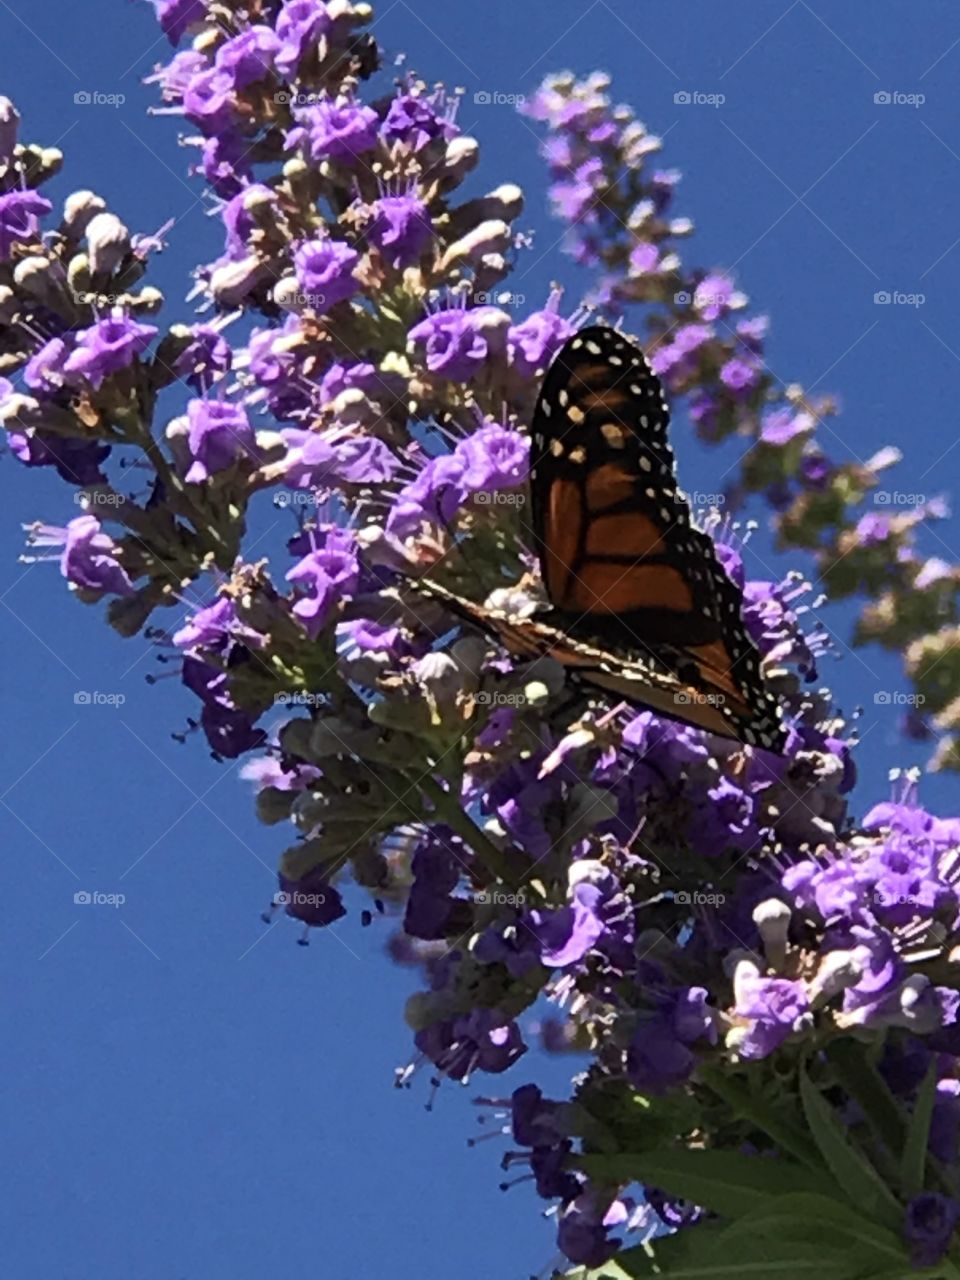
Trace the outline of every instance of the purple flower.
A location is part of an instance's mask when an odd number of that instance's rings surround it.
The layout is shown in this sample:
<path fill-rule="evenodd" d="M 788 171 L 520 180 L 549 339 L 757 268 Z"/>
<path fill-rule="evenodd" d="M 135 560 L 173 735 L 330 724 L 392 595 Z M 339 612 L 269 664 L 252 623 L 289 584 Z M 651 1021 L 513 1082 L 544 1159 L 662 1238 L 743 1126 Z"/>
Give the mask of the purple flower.
<path fill-rule="evenodd" d="M 286 576 L 301 593 L 293 607 L 293 612 L 301 621 L 311 639 L 315 639 L 328 623 L 336 607 L 342 599 L 355 593 L 359 582 L 360 568 L 352 535 L 341 529 L 332 529 L 327 534 L 325 543 L 307 554 Z"/>
<path fill-rule="evenodd" d="M 737 969 L 734 985 L 736 997 L 735 1012 L 745 1023 L 736 1041 L 738 1051 L 744 1059 L 765 1058 L 802 1025 L 802 1020 L 808 1015 L 809 1005 L 806 990 L 802 982 L 761 976 L 751 961 L 741 961 Z"/>
<path fill-rule="evenodd" d="M 223 198 L 233 197 L 249 182 L 252 171 L 249 142 L 240 133 L 227 132 L 205 139 L 201 151 L 201 171 L 205 179 L 214 191 Z"/>
<path fill-rule="evenodd" d="M 457 1080 L 466 1080 L 475 1069 L 497 1074 L 508 1069 L 527 1049 L 515 1023 L 495 1009 L 477 1009 L 468 1014 L 436 1022 L 415 1034 L 416 1046 L 431 1059 L 443 1073 Z"/>
<path fill-rule="evenodd" d="M 479 372 L 488 354 L 488 343 L 472 324 L 469 313 L 460 307 L 432 314 L 413 327 L 408 336 L 413 348 L 422 350 L 428 370 L 453 381 L 468 382 Z"/>
<path fill-rule="evenodd" d="M 563 345 L 575 330 L 572 323 L 559 315 L 556 308 L 560 299 L 558 294 L 556 300 L 552 299 L 545 308 L 532 314 L 524 321 L 509 328 L 507 349 L 510 362 L 524 378 L 533 379 L 546 368 Z"/>
<path fill-rule="evenodd" d="M 39 218 L 50 212 L 52 205 L 40 194 L 31 190 L 14 190 L 0 195 L 0 260 L 6 261 L 10 259 L 13 245 L 19 243 L 30 243 L 37 239 L 39 232 Z"/>
<path fill-rule="evenodd" d="M 240 456 L 252 454 L 255 446 L 255 436 L 244 409 L 240 406 L 221 401 L 192 399 L 187 406 L 187 440 L 193 461 L 184 478 L 189 483 L 198 483 L 208 480 L 210 476 L 231 466 Z"/>
<path fill-rule="evenodd" d="M 64 372 L 75 380 L 85 379 L 95 388 L 99 388 L 106 377 L 132 365 L 137 356 L 144 352 L 159 330 L 154 326 L 141 324 L 124 315 L 122 308 L 114 306 L 109 317 L 98 320 L 94 325 L 76 334 L 76 346 L 62 367 Z"/>
<path fill-rule="evenodd" d="M 869 513 L 860 518 L 855 527 L 854 533 L 860 545 L 866 547 L 878 545 L 886 541 L 890 534 L 890 517 L 882 514 Z"/>
<path fill-rule="evenodd" d="M 276 193 L 263 183 L 251 183 L 226 202 L 221 212 L 226 231 L 225 252 L 230 259 L 244 259 L 249 252 L 249 241 L 258 224 L 255 210 L 276 202 Z"/>
<path fill-rule="evenodd" d="M 785 445 L 798 436 L 811 433 L 814 423 L 809 414 L 799 413 L 790 408 L 781 408 L 763 416 L 761 427 L 760 438 L 767 443 L 777 446 Z"/>
<path fill-rule="evenodd" d="M 122 596 L 133 594 L 133 586 L 118 558 L 118 546 L 110 536 L 103 531 L 99 520 L 90 514 L 73 519 L 66 527 L 63 553 L 61 559 L 61 572 L 68 581 L 85 590 Z"/>
<path fill-rule="evenodd" d="M 310 297 L 310 305 L 316 310 L 325 311 L 355 294 L 359 286 L 354 274 L 354 270 L 359 260 L 359 254 L 345 242 L 326 238 L 304 242 L 294 251 L 294 263 L 298 282 L 303 292 Z"/>
<path fill-rule="evenodd" d="M 463 487 L 472 492 L 516 487 L 523 484 L 528 477 L 530 444 L 529 439 L 513 431 L 494 424 L 481 428 L 467 437 L 457 446 L 456 454 L 464 460 Z"/>
<path fill-rule="evenodd" d="M 435 139 L 451 140 L 459 131 L 452 119 L 452 113 L 440 96 L 428 97 L 404 93 L 393 98 L 382 127 L 383 135 L 388 143 L 402 142 L 416 152 L 422 149 Z"/>
<path fill-rule="evenodd" d="M 264 78 L 272 71 L 274 59 L 280 48 L 280 41 L 272 29 L 264 25 L 254 25 L 225 42 L 217 51 L 215 63 L 217 67 L 231 75 L 236 89 L 243 89 L 248 85 Z"/>
<path fill-rule="evenodd" d="M 288 451 L 284 463 L 283 482 L 293 489 L 315 489 L 325 482 L 338 479 L 350 483 L 386 483 L 393 478 L 400 466 L 399 461 L 386 445 L 374 436 L 345 436 L 340 431 L 320 432 L 288 428 L 280 432 Z"/>
<path fill-rule="evenodd" d="M 933 1267 L 943 1258 L 949 1247 L 960 1216 L 960 1203 L 938 1192 L 927 1191 L 915 1196 L 908 1204 L 904 1214 L 903 1235 L 910 1251 L 912 1265 L 917 1268 Z"/>
<path fill-rule="evenodd" d="M 736 396 L 744 397 L 756 386 L 759 380 L 759 370 L 756 364 L 738 357 L 733 357 L 722 366 L 720 372 L 720 379 L 724 386 Z"/>
<path fill-rule="evenodd" d="M 600 1268 L 616 1253 L 621 1244 L 621 1240 L 608 1238 L 608 1230 L 623 1224 L 628 1216 L 625 1207 L 620 1200 L 609 1201 L 609 1196 L 603 1196 L 591 1190 L 583 1193 L 563 1208 L 559 1217 L 557 1241 L 561 1250 L 574 1263 L 591 1269 Z"/>
<path fill-rule="evenodd" d="M 372 109 L 348 99 L 324 100 L 296 111 L 298 126 L 289 132 L 287 147 L 303 145 L 312 161 L 338 160 L 348 164 L 355 163 L 358 157 L 372 150 L 377 144 L 378 117 Z"/>
<path fill-rule="evenodd" d="M 43 345 L 26 365 L 24 372 L 24 382 L 32 390 L 41 394 L 52 395 L 63 386 L 63 374 L 68 352 L 67 344 L 60 338 L 52 338 Z"/>
<path fill-rule="evenodd" d="M 738 302 L 733 283 L 728 276 L 720 273 L 713 273 L 703 278 L 696 288 L 693 299 L 693 304 L 702 319 L 709 323 L 722 317 Z"/>
<path fill-rule="evenodd" d="M 287 0 L 276 21 L 276 34 L 279 39 L 280 48 L 275 57 L 277 68 L 285 78 L 291 79 L 296 76 L 300 60 L 328 32 L 332 21 L 322 0 Z"/>
<path fill-rule="evenodd" d="M 432 223 L 426 206 L 413 194 L 381 197 L 374 205 L 375 217 L 367 232 L 370 242 L 377 247 L 395 269 L 410 265 L 418 260 L 433 233 Z"/>
<path fill-rule="evenodd" d="M 218 377 L 229 371 L 232 365 L 232 352 L 229 344 L 220 332 L 211 325 L 199 324 L 192 328 L 192 340 L 177 358 L 173 367 L 176 374 L 201 395 L 205 394 L 211 389 Z"/>
<path fill-rule="evenodd" d="M 205 0 L 153 0 L 158 22 L 172 45 L 176 45 L 190 26 L 203 20 L 206 15 L 206 7 Z"/>
<path fill-rule="evenodd" d="M 280 872 L 279 877 L 279 892 L 275 900 L 278 905 L 283 905 L 286 914 L 310 927 L 326 927 L 347 914 L 341 895 L 329 882 L 327 869 L 321 866 L 309 872 L 298 880 L 291 880 Z M 306 945 L 307 937 L 306 931 L 300 941 Z"/>
<path fill-rule="evenodd" d="M 183 93 L 183 106 L 185 115 L 194 122 L 208 135 L 216 134 L 228 127 L 235 113 L 234 82 L 232 75 L 223 68 L 214 66 L 198 72 L 189 79 Z"/>
<path fill-rule="evenodd" d="M 7 439 L 11 451 L 23 465 L 34 467 L 52 465 L 63 480 L 76 485 L 91 485 L 105 482 L 101 467 L 111 451 L 110 446 L 99 441 L 57 437 L 32 430 L 28 432 L 8 431 Z"/>

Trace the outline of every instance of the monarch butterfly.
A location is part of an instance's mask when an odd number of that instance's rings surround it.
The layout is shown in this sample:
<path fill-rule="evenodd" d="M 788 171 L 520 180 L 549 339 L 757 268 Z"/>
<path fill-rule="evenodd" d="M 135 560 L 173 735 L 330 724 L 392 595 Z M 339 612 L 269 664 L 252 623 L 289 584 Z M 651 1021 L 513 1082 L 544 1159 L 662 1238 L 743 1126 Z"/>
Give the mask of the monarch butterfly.
<path fill-rule="evenodd" d="M 666 716 L 768 750 L 783 751 L 785 739 L 780 706 L 763 682 L 759 655 L 741 619 L 742 594 L 720 565 L 711 537 L 692 526 L 688 501 L 676 484 L 674 457 L 667 438 L 669 415 L 660 384 L 638 347 L 605 325 L 580 330 L 562 347 L 545 376 L 532 421 L 531 486 L 532 534 L 551 611 L 547 619 L 515 619 L 462 598 L 430 581 L 417 584 L 465 621 L 493 635 L 515 657 L 553 656 L 581 683 Z"/>

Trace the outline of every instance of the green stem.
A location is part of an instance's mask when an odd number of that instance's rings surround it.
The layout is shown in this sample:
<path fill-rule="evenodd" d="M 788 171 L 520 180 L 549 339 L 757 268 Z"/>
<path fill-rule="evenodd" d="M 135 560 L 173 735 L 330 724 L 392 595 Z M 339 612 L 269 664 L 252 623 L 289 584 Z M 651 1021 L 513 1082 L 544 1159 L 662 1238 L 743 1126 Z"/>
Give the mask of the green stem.
<path fill-rule="evenodd" d="M 697 1071 L 697 1078 L 717 1095 L 735 1114 L 749 1120 L 768 1135 L 783 1151 L 792 1155 L 802 1163 L 819 1172 L 824 1172 L 823 1162 L 819 1157 L 816 1149 L 801 1130 L 782 1117 L 758 1098 L 726 1076 L 717 1068 L 702 1066 Z"/>
<path fill-rule="evenodd" d="M 464 841 L 493 878 L 515 889 L 524 884 L 522 871 L 505 852 L 496 847 L 468 816 L 453 793 L 444 789 L 428 771 L 417 777 L 405 772 L 406 777 L 430 799 L 438 818 L 447 823 Z"/>

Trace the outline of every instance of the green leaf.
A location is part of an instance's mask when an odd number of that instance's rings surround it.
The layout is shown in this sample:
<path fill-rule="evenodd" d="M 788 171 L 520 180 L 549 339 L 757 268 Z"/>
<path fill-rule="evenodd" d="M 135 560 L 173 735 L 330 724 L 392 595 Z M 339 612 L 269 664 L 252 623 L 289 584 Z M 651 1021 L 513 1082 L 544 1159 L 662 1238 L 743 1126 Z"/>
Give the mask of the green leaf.
<path fill-rule="evenodd" d="M 839 1082 L 850 1096 L 857 1102 L 874 1132 L 891 1154 L 895 1155 L 903 1150 L 906 1128 L 904 1116 L 896 1099 L 873 1062 L 868 1057 L 862 1045 L 851 1037 L 844 1037 L 827 1046 L 826 1054 L 837 1075 Z"/>
<path fill-rule="evenodd" d="M 736 1218 L 766 1203 L 773 1197 L 793 1192 L 823 1190 L 824 1175 L 817 1176 L 793 1162 L 718 1150 L 668 1149 L 605 1155 L 590 1155 L 578 1157 L 575 1163 L 593 1178 L 615 1184 L 637 1181 L 714 1211 L 723 1217 Z"/>
<path fill-rule="evenodd" d="M 861 1153 L 849 1143 L 837 1115 L 803 1069 L 800 1074 L 800 1092 L 805 1114 L 811 1131 L 836 1182 L 847 1199 L 871 1219 L 880 1222 L 889 1222 L 892 1214 L 898 1222 L 902 1211 L 896 1199 Z"/>
<path fill-rule="evenodd" d="M 816 1147 L 790 1114 L 770 1103 L 716 1068 L 700 1068 L 697 1076 L 726 1103 L 734 1114 L 750 1121 L 774 1140 L 780 1150 L 793 1156 L 808 1167 L 821 1170 L 822 1164 Z"/>
<path fill-rule="evenodd" d="M 822 1249 L 834 1248 L 835 1252 L 853 1251 L 863 1260 L 869 1252 L 876 1256 L 870 1271 L 871 1277 L 879 1266 L 895 1264 L 904 1272 L 910 1269 L 909 1258 L 898 1236 L 836 1199 L 822 1194 L 797 1193 L 776 1197 L 767 1205 L 742 1217 L 724 1229 L 723 1239 L 728 1242 L 743 1234 L 757 1233 L 783 1239 L 794 1239 L 817 1245 Z"/>
<path fill-rule="evenodd" d="M 652 1241 L 649 1248 L 636 1248 L 621 1253 L 608 1265 L 586 1273 L 572 1273 L 580 1280 L 605 1280 L 609 1274 L 619 1280 L 622 1273 L 632 1280 L 657 1275 L 673 1280 L 738 1280 L 742 1277 L 761 1280 L 865 1280 L 864 1260 L 852 1250 L 836 1254 L 819 1242 L 811 1243 L 787 1239 L 771 1240 L 759 1234 L 726 1241 L 724 1231 L 704 1223 Z"/>
<path fill-rule="evenodd" d="M 937 1077 L 936 1064 L 932 1062 L 918 1094 L 903 1146 L 901 1162 L 901 1187 L 904 1198 L 909 1199 L 921 1192 L 924 1188 L 930 1128 L 937 1090 Z"/>

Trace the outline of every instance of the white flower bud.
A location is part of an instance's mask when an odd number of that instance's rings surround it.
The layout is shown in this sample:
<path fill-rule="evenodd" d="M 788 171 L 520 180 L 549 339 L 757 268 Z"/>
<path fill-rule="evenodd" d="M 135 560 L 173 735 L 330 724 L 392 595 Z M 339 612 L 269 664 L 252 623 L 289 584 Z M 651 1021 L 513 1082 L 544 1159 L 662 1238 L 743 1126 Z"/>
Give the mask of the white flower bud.
<path fill-rule="evenodd" d="M 754 909 L 752 918 L 757 927 L 763 942 L 767 962 L 772 969 L 779 970 L 782 966 L 786 957 L 789 926 L 792 914 L 791 909 L 779 899 L 772 898 L 761 903 Z"/>
<path fill-rule="evenodd" d="M 445 272 L 454 264 L 476 262 L 486 254 L 503 252 L 511 244 L 511 231 L 508 224 L 498 219 L 491 219 L 483 222 L 474 228 L 447 249 L 441 261 L 440 269 Z"/>
<path fill-rule="evenodd" d="M 295 275 L 289 275 L 279 279 L 272 292 L 273 301 L 284 310 L 291 312 L 297 312 L 302 310 L 302 297 L 301 286 Z"/>
<path fill-rule="evenodd" d="M 33 255 L 20 260 L 13 272 L 14 283 L 25 293 L 31 297 L 39 300 L 54 309 L 65 300 L 61 268 L 45 257 L 38 255 Z"/>
<path fill-rule="evenodd" d="M 5 160 L 10 158 L 16 145 L 20 118 L 19 114 L 10 99 L 6 97 L 0 97 L 0 157 Z"/>
<path fill-rule="evenodd" d="M 81 190 L 73 193 L 67 198 L 64 204 L 63 219 L 64 227 L 68 234 L 76 238 L 80 237 L 85 233 L 88 223 L 98 214 L 106 209 L 106 203 L 103 198 L 89 190 Z"/>
<path fill-rule="evenodd" d="M 451 140 L 447 147 L 444 163 L 445 174 L 454 184 L 458 183 L 477 165 L 479 154 L 479 145 L 476 139 L 468 136 L 461 136 Z"/>
<path fill-rule="evenodd" d="M 130 234 L 127 228 L 115 214 L 108 212 L 99 212 L 92 217 L 87 226 L 85 235 L 91 269 L 94 274 L 112 274 L 130 248 Z"/>
<path fill-rule="evenodd" d="M 215 269 L 210 278 L 209 289 L 216 303 L 221 306 L 236 306 L 242 302 L 263 278 L 266 272 L 266 266 L 257 255 L 249 255 L 238 261 L 226 263 Z"/>

